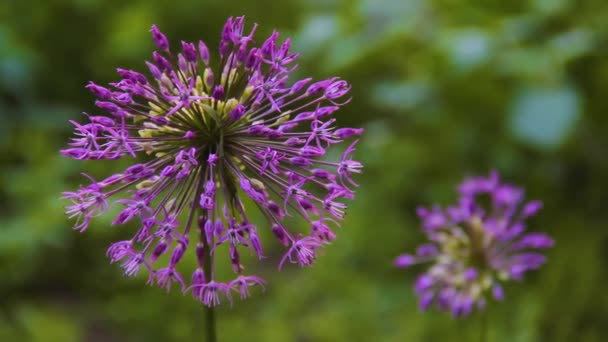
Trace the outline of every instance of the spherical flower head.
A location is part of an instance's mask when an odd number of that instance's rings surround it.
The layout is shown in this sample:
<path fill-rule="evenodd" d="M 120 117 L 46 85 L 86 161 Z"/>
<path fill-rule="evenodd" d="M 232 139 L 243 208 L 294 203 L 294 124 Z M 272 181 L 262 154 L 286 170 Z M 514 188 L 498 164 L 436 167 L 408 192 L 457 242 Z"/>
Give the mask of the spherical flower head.
<path fill-rule="evenodd" d="M 418 208 L 418 214 L 422 222 L 423 231 L 430 241 L 419 246 L 413 254 L 402 254 L 395 259 L 395 266 L 405 268 L 421 263 L 430 263 L 430 268 L 418 277 L 415 284 L 415 290 L 420 299 L 420 309 L 426 309 L 432 306 L 450 312 L 456 317 L 469 315 L 474 309 L 483 309 L 489 296 L 499 301 L 503 299 L 503 289 L 499 283 L 510 280 L 520 280 L 527 271 L 538 269 L 547 258 L 539 251 L 553 246 L 554 242 L 550 237 L 542 233 L 529 233 L 525 231 L 525 220 L 539 211 L 542 206 L 541 201 L 532 201 L 525 203 L 523 189 L 509 184 L 501 183 L 497 172 L 493 172 L 487 177 L 468 178 L 459 187 L 460 197 L 457 205 L 443 209 L 437 206 L 430 209 Z"/>
<path fill-rule="evenodd" d="M 237 294 L 241 298 L 249 298 L 252 286 L 264 289 L 265 281 L 257 276 L 244 274 L 245 267 L 241 262 L 241 253 L 247 252 L 263 259 L 264 251 L 257 229 L 269 229 L 285 249 L 285 255 L 278 262 L 279 268 L 291 263 L 307 266 L 316 261 L 318 251 L 336 237 L 333 230 L 344 217 L 346 206 L 343 201 L 354 199 L 354 175 L 362 171 L 362 164 L 353 159 L 357 139 L 347 147 L 339 160 L 333 161 L 325 159 L 327 149 L 363 134 L 363 128 L 337 128 L 333 116 L 348 101 L 349 83 L 336 77 L 314 82 L 311 78 L 289 81 L 299 54 L 290 51 L 291 40 L 280 41 L 278 31 L 257 45 L 254 39 L 257 24 L 247 32 L 244 17 L 228 18 L 223 30 L 217 53 L 213 54 L 204 42 L 173 44 L 155 24 L 150 31 L 157 49 L 145 63 L 149 73 L 117 68 L 120 79 L 105 86 L 90 83 L 86 86 L 97 98 L 95 104 L 102 114 L 86 114 L 86 123 L 71 121 L 76 133 L 61 154 L 76 159 L 112 159 L 143 157 L 121 172 L 99 181 L 88 176 L 90 184 L 63 196 L 72 202 L 65 210 L 75 221 L 75 229 L 84 232 L 93 218 L 106 213 L 112 200 L 122 208 L 112 224 L 136 223 L 140 226 L 131 239 L 112 244 L 107 253 L 111 262 L 120 262 L 126 275 L 134 275 L 147 270 L 149 283 L 165 289 L 180 288 L 208 306 L 215 306 Z M 269 221 L 259 228 L 249 220 L 246 201 Z M 183 275 L 178 263 L 190 255 L 196 255 L 198 268 Z M 300 217 L 310 227 L 302 231 L 287 227 L 283 221 L 286 217 Z M 216 279 L 216 269 L 222 261 L 235 272 L 234 279 Z"/>

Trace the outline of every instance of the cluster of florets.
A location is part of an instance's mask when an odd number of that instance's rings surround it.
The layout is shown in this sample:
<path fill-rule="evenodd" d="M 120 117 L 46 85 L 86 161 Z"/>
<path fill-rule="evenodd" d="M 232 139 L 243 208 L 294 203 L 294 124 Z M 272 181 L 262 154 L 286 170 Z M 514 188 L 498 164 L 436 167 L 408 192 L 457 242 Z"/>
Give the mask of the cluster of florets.
<path fill-rule="evenodd" d="M 132 165 L 122 172 L 99 181 L 89 177 L 91 184 L 63 195 L 73 203 L 66 209 L 68 216 L 76 219 L 75 229 L 85 231 L 93 217 L 101 215 L 108 210 L 110 197 L 124 207 L 112 223 L 119 224 L 135 221 L 140 227 L 131 239 L 114 243 L 106 252 L 112 263 L 120 261 L 125 274 L 131 276 L 144 269 L 149 273 L 149 283 L 168 289 L 174 284 L 209 306 L 219 305 L 222 297 L 231 299 L 231 291 L 236 291 L 243 298 L 248 297 L 250 285 L 264 285 L 262 278 L 244 274 L 240 256 L 244 249 L 261 259 L 264 255 L 257 227 L 249 220 L 242 199 L 247 196 L 268 221 L 268 227 L 287 251 L 278 264 L 280 269 L 287 262 L 304 266 L 312 264 L 320 248 L 336 237 L 332 229 L 344 218 L 346 206 L 341 200 L 354 198 L 352 174 L 361 172 L 362 164 L 352 159 L 356 141 L 350 144 L 335 163 L 323 159 L 330 146 L 362 133 L 362 128 L 336 128 L 332 115 L 343 105 L 350 86 L 343 79 L 331 78 L 314 83 L 308 78 L 287 84 L 298 54 L 290 52 L 290 40 L 279 43 L 276 31 L 258 47 L 254 47 L 255 24 L 248 34 L 244 34 L 244 17 L 228 18 L 223 30 L 219 47 L 219 60 L 213 61 L 205 43 L 181 42 L 180 53 L 173 49 L 165 35 L 154 25 L 151 30 L 158 51 L 153 52 L 151 62 L 146 62 L 151 78 L 133 70 L 117 69 L 122 79 L 105 87 L 92 83 L 86 86 L 98 99 L 94 104 L 105 113 L 101 115 L 86 115 L 88 123 L 73 122 L 76 135 L 62 153 L 75 159 L 110 159 L 148 155 L 148 161 Z M 198 266 L 187 281 L 177 266 L 191 246 L 195 249 Z M 216 278 L 217 260 L 223 256 L 230 264 L 235 274 L 234 280 L 222 281 Z M 286 216 L 299 216 L 308 223 L 310 230 L 295 232 L 283 224 Z M 166 265 L 159 267 L 159 259 L 168 261 Z"/>
<path fill-rule="evenodd" d="M 503 290 L 499 282 L 511 279 L 520 280 L 527 271 L 539 268 L 545 261 L 545 256 L 537 251 L 553 246 L 553 240 L 543 233 L 525 233 L 524 220 L 538 212 L 542 205 L 540 201 L 531 201 L 524 204 L 524 190 L 508 184 L 501 183 L 497 172 L 492 172 L 488 178 L 468 178 L 459 186 L 460 198 L 457 205 L 442 209 L 436 206 L 431 209 L 419 208 L 418 215 L 423 222 L 422 227 L 430 242 L 419 246 L 414 255 L 406 254 L 400 256 L 394 261 L 397 267 L 409 267 L 415 264 L 428 262 L 432 264 L 429 269 L 418 277 L 415 283 L 415 290 L 420 299 L 420 308 L 426 309 L 433 305 L 443 310 L 451 311 L 454 316 L 462 316 L 470 314 L 474 308 L 484 309 L 489 292 L 497 300 L 503 300 Z"/>

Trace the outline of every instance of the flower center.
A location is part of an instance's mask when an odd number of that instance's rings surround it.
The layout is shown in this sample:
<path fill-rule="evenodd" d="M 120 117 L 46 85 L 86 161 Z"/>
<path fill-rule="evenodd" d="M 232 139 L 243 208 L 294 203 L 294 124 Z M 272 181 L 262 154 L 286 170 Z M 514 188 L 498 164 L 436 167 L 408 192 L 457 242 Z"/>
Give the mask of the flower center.
<path fill-rule="evenodd" d="M 484 239 L 483 224 L 481 220 L 477 217 L 473 217 L 468 223 L 466 229 L 469 239 L 469 256 L 470 264 L 481 269 L 485 269 L 488 265 L 488 260 L 484 246 Z"/>

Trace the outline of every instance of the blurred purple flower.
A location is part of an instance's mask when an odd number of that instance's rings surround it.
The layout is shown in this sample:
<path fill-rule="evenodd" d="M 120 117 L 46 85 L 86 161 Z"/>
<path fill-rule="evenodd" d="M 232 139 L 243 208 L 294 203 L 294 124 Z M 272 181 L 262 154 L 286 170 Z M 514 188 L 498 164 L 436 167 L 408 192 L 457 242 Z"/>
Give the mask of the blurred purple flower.
<path fill-rule="evenodd" d="M 545 256 L 538 251 L 553 246 L 554 242 L 549 236 L 541 233 L 525 233 L 524 220 L 538 212 L 542 205 L 540 201 L 531 201 L 524 204 L 524 192 L 522 188 L 500 182 L 498 172 L 492 172 L 487 178 L 479 177 L 466 179 L 459 187 L 460 197 L 457 205 L 442 209 L 437 205 L 431 209 L 419 208 L 417 212 L 422 221 L 422 229 L 431 242 L 418 247 L 415 254 L 402 254 L 395 259 L 395 267 L 407 268 L 420 263 L 431 263 L 430 268 L 418 277 L 415 284 L 415 290 L 420 299 L 420 308 L 424 310 L 432 306 L 451 312 L 455 316 L 466 316 L 476 308 L 484 309 L 488 295 L 499 301 L 504 297 L 500 281 L 520 280 L 527 271 L 539 268 L 545 261 Z"/>
<path fill-rule="evenodd" d="M 322 159 L 330 146 L 363 133 L 363 129 L 334 127 L 335 119 L 328 119 L 345 101 L 350 85 L 337 77 L 313 83 L 311 77 L 288 84 L 288 78 L 296 66 L 297 53 L 290 52 L 290 39 L 279 43 L 276 31 L 258 47 L 253 47 L 256 24 L 248 34 L 244 34 L 244 17 L 231 18 L 225 23 L 219 46 L 219 60 L 215 64 L 205 43 L 182 42 L 180 47 L 172 46 L 166 36 L 154 25 L 150 31 L 158 49 L 146 63 L 152 78 L 133 70 L 117 69 L 122 79 L 104 87 L 91 82 L 86 86 L 98 99 L 95 103 L 106 115 L 86 115 L 88 123 L 74 122 L 75 136 L 61 154 L 77 159 L 115 159 L 139 155 L 151 156 L 147 162 L 134 164 L 122 172 L 99 181 L 90 178 L 91 184 L 63 195 L 72 202 L 65 210 L 76 221 L 74 229 L 85 232 L 92 218 L 107 212 L 110 198 L 124 207 L 112 224 L 123 224 L 138 219 L 140 227 L 131 239 L 112 244 L 107 253 L 111 262 L 121 262 L 125 275 L 136 275 L 142 268 L 149 272 L 148 282 L 169 290 L 173 284 L 208 306 L 218 305 L 223 298 L 231 300 L 233 290 L 242 298 L 250 297 L 250 286 L 264 287 L 265 281 L 258 277 L 244 274 L 240 254 L 247 248 L 261 260 L 263 251 L 257 227 L 250 222 L 242 198 L 248 197 L 268 221 L 268 227 L 280 243 L 286 247 L 285 256 L 280 259 L 279 268 L 287 261 L 305 266 L 314 262 L 318 249 L 336 237 L 328 223 L 343 219 L 346 205 L 339 200 L 354 198 L 352 174 L 361 173 L 362 164 L 352 159 L 356 141 L 348 147 L 339 161 L 332 162 Z M 189 277 L 183 277 L 177 267 L 191 245 L 195 245 L 198 266 Z M 310 231 L 291 232 L 282 223 L 285 216 L 299 216 L 309 223 Z M 216 263 L 223 257 L 236 274 L 233 280 L 221 281 L 216 278 Z M 157 265 L 162 255 L 168 256 L 166 265 Z"/>

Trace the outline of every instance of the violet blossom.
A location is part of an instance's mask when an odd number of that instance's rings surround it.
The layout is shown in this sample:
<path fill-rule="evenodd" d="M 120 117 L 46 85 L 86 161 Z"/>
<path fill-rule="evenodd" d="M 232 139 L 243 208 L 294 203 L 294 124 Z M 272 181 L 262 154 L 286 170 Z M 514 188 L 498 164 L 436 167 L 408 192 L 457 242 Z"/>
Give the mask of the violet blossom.
<path fill-rule="evenodd" d="M 121 79 L 106 87 L 92 83 L 86 86 L 98 99 L 95 104 L 104 114 L 86 114 L 86 123 L 71 121 L 75 129 L 75 136 L 61 154 L 77 159 L 93 160 L 144 157 L 123 171 L 98 181 L 88 176 L 90 184 L 63 195 L 72 202 L 65 210 L 76 222 L 74 228 L 82 232 L 88 228 L 91 219 L 108 211 L 110 198 L 122 208 L 112 224 L 135 222 L 140 226 L 129 240 L 116 242 L 109 247 L 107 254 L 111 262 L 120 262 L 125 274 L 131 276 L 143 271 L 148 273 L 148 282 L 168 290 L 177 287 L 209 306 L 218 305 L 224 299 L 233 300 L 232 291 L 242 298 L 249 298 L 252 285 L 264 288 L 265 281 L 257 276 L 245 274 L 240 255 L 247 252 L 262 260 L 264 253 L 258 229 L 269 229 L 285 248 L 285 253 L 279 262 L 279 269 L 289 263 L 307 266 L 315 261 L 319 249 L 337 237 L 333 230 L 344 217 L 346 206 L 341 200 L 354 198 L 352 175 L 362 172 L 362 164 L 352 159 L 357 140 L 351 143 L 337 162 L 324 159 L 329 148 L 364 132 L 357 128 L 337 128 L 332 115 L 348 101 L 349 84 L 335 76 L 315 83 L 309 78 L 288 82 L 299 54 L 290 51 L 290 38 L 280 42 L 277 31 L 256 47 L 254 39 L 257 23 L 246 34 L 244 17 L 231 17 L 226 22 L 221 37 L 218 56 L 213 56 L 203 41 L 173 45 L 155 25 L 150 31 L 158 49 L 146 63 L 150 75 L 131 70 L 117 69 Z M 259 228 L 251 222 L 243 200 L 246 196 L 268 222 Z M 190 255 L 195 255 L 199 266 L 187 277 L 178 266 L 181 260 Z M 223 259 L 235 273 L 234 279 L 216 279 L 216 269 Z M 308 223 L 309 229 L 298 231 L 283 224 L 286 217 L 299 217 Z M 159 260 L 168 260 L 163 266 Z"/>
<path fill-rule="evenodd" d="M 394 264 L 398 267 L 407 268 L 416 264 L 430 263 L 430 267 L 415 280 L 415 291 L 419 298 L 420 308 L 424 310 L 432 306 L 450 312 L 455 316 L 467 316 L 475 309 L 484 309 L 488 296 L 500 301 L 504 296 L 501 282 L 511 280 L 521 280 L 526 272 L 537 269 L 546 262 L 546 257 L 539 251 L 553 246 L 554 242 L 547 234 L 526 232 L 525 220 L 534 215 L 542 208 L 541 201 L 524 202 L 524 189 L 501 182 L 497 172 L 493 172 L 486 178 L 482 177 L 468 178 L 459 187 L 460 197 L 457 204 L 443 209 L 437 205 L 431 208 L 418 208 L 417 212 L 422 221 L 422 229 L 430 241 L 419 246 L 413 254 L 404 254 L 397 257 Z"/>

